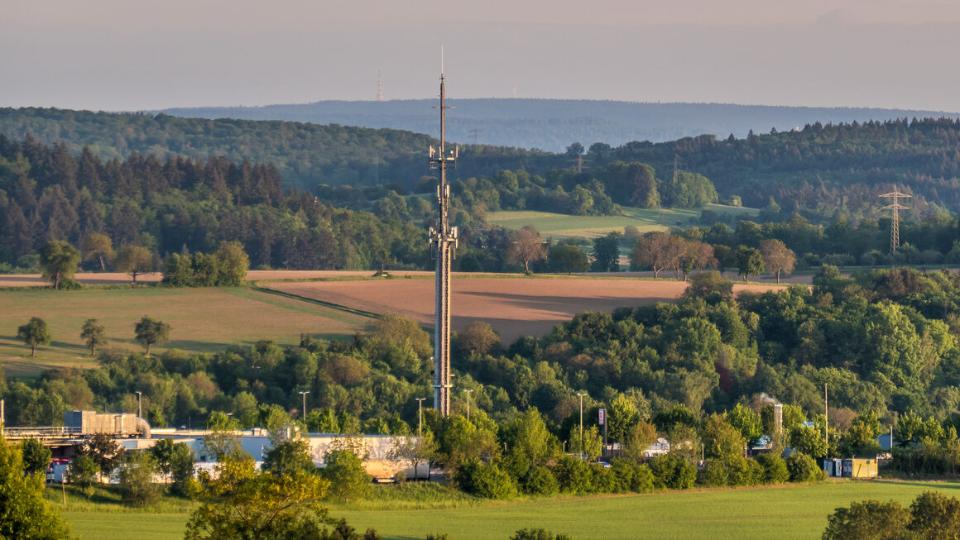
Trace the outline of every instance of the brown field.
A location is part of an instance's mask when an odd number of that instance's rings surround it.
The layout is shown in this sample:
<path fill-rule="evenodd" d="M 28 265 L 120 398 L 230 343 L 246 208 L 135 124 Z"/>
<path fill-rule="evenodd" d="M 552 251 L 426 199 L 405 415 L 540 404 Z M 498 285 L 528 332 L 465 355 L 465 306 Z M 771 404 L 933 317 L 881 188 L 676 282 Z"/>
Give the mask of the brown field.
<path fill-rule="evenodd" d="M 558 323 L 569 320 L 575 314 L 587 311 L 611 311 L 618 307 L 635 306 L 678 299 L 687 286 L 681 281 L 637 279 L 626 277 L 597 278 L 593 277 L 538 277 L 455 274 L 453 281 L 454 296 L 452 302 L 454 329 L 461 329 L 473 321 L 484 321 L 490 323 L 507 344 L 524 335 L 544 335 Z M 434 311 L 434 284 L 432 279 L 400 279 L 385 280 L 359 280 L 296 282 L 276 282 L 267 285 L 272 289 L 341 306 L 380 314 L 395 313 L 412 318 L 426 325 L 432 324 Z M 737 284 L 734 291 L 766 291 L 778 286 L 765 284 Z"/>

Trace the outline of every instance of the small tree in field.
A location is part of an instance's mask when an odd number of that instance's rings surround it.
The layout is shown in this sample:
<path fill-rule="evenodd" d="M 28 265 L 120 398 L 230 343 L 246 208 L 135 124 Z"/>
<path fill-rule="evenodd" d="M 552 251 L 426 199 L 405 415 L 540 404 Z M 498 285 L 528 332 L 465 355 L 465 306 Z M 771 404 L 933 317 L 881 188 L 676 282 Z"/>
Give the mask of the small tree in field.
<path fill-rule="evenodd" d="M 151 270 L 153 263 L 153 257 L 151 253 L 147 248 L 137 245 L 125 245 L 119 251 L 116 258 L 115 266 L 119 271 L 127 273 L 131 275 L 133 284 L 136 284 L 137 276 L 141 273 Z"/>
<path fill-rule="evenodd" d="M 101 271 L 106 271 L 106 262 L 110 260 L 114 257 L 114 252 L 112 242 L 109 236 L 105 234 L 96 232 L 92 232 L 85 235 L 80 243 L 84 261 L 93 260 L 97 260 L 99 264 Z"/>
<path fill-rule="evenodd" d="M 217 284 L 221 286 L 240 286 L 245 282 L 248 269 L 249 269 L 249 258 L 244 249 L 241 243 L 234 241 L 222 243 L 217 250 L 215 255 L 219 261 L 219 279 Z"/>
<path fill-rule="evenodd" d="M 35 358 L 37 347 L 41 345 L 48 345 L 52 339 L 46 323 L 43 319 L 37 317 L 33 317 L 25 324 L 18 328 L 17 337 L 31 348 L 31 358 Z"/>
<path fill-rule="evenodd" d="M 539 232 L 533 226 L 526 226 L 516 232 L 512 243 L 508 253 L 509 260 L 523 265 L 525 273 L 531 273 L 530 264 L 534 262 L 543 260 L 546 256 L 546 249 L 542 238 Z"/>
<path fill-rule="evenodd" d="M 135 339 L 145 347 L 145 354 L 149 357 L 151 345 L 162 343 L 168 340 L 171 329 L 170 325 L 164 322 L 145 316 L 135 325 Z"/>
<path fill-rule="evenodd" d="M 105 332 L 105 327 L 96 319 L 87 319 L 83 325 L 81 333 L 81 339 L 83 339 L 89 351 L 91 356 L 95 356 L 97 348 L 107 343 Z"/>
<path fill-rule="evenodd" d="M 81 258 L 79 251 L 68 242 L 60 240 L 54 240 L 45 244 L 41 250 L 41 262 L 43 269 L 43 276 L 49 280 L 55 289 L 60 289 L 64 282 L 72 279 L 76 271 Z"/>
<path fill-rule="evenodd" d="M 796 254 L 791 250 L 781 240 L 772 239 L 761 242 L 760 248 L 764 262 L 767 271 L 775 273 L 778 285 L 781 280 L 781 274 L 789 274 L 793 272 L 796 262 Z"/>
<path fill-rule="evenodd" d="M 744 281 L 748 281 L 750 276 L 760 274 L 765 270 L 763 256 L 759 250 L 745 246 L 740 246 L 737 253 L 738 273 L 744 277 Z"/>

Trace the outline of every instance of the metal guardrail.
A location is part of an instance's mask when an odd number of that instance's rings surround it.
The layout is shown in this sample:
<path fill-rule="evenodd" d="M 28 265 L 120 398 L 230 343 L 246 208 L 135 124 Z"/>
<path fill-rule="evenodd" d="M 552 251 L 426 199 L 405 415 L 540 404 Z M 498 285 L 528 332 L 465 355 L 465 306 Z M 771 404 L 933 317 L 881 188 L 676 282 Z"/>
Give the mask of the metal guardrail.
<path fill-rule="evenodd" d="M 72 438 L 82 435 L 81 429 L 77 428 L 58 426 L 44 426 L 40 427 L 4 427 L 2 433 L 5 438 L 10 439 L 20 439 L 31 438 L 40 439 L 63 438 Z"/>

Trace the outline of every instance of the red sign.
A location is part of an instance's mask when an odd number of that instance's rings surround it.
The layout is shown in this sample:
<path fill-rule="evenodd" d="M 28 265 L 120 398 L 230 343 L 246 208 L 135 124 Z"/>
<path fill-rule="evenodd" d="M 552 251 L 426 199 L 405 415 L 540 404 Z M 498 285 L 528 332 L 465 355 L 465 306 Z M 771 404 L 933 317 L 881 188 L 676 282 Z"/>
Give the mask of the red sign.
<path fill-rule="evenodd" d="M 599 411 L 599 424 L 604 426 L 605 422 L 605 412 L 606 412 L 604 408 L 600 408 Z"/>

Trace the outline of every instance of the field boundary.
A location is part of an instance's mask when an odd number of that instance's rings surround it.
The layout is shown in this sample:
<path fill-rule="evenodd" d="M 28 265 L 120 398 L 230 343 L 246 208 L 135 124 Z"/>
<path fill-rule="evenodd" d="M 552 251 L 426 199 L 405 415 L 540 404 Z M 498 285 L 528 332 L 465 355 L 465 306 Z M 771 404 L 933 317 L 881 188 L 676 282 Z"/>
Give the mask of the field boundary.
<path fill-rule="evenodd" d="M 279 290 L 261 286 L 251 282 L 250 288 L 256 291 L 300 301 L 346 312 L 356 315 L 376 319 L 382 319 L 384 315 L 360 309 L 321 300 Z"/>

